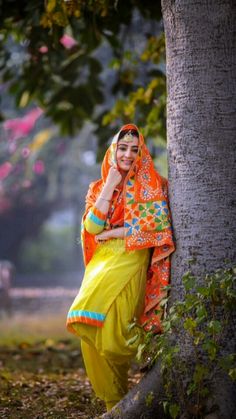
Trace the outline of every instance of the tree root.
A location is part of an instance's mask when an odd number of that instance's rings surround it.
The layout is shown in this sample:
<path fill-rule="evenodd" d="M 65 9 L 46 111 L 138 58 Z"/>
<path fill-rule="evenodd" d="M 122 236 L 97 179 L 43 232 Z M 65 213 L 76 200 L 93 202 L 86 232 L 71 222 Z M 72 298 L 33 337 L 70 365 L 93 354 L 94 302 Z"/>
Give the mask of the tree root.
<path fill-rule="evenodd" d="M 164 413 L 163 405 L 161 402 L 165 400 L 165 398 L 160 370 L 160 365 L 157 363 L 141 380 L 134 388 L 130 390 L 127 394 L 117 405 L 112 408 L 112 410 L 102 415 L 101 418 L 106 419 L 116 419 L 120 418 L 129 419 L 138 419 L 136 418 L 145 419 L 167 419 L 168 416 Z"/>

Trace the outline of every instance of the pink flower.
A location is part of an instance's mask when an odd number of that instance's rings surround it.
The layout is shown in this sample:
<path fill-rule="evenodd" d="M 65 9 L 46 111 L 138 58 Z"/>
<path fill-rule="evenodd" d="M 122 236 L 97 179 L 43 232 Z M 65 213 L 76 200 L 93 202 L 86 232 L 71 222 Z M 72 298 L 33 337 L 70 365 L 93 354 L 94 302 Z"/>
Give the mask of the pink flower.
<path fill-rule="evenodd" d="M 40 175 L 44 173 L 45 171 L 45 166 L 43 161 L 41 160 L 36 160 L 36 161 L 33 166 L 33 170 L 35 174 L 36 173 L 38 175 Z"/>
<path fill-rule="evenodd" d="M 40 51 L 43 55 L 44 54 L 48 52 L 48 48 L 45 44 L 43 47 L 42 45 L 39 49 L 39 53 Z"/>
<path fill-rule="evenodd" d="M 30 154 L 30 149 L 28 147 L 24 147 L 21 152 L 22 157 L 24 158 L 28 158 L 28 157 Z"/>
<path fill-rule="evenodd" d="M 60 43 L 67 49 L 69 49 L 76 45 L 77 45 L 77 41 L 73 38 L 70 36 L 66 34 L 64 34 L 60 39 Z"/>
<path fill-rule="evenodd" d="M 11 163 L 7 161 L 8 162 L 3 163 L 0 167 L 0 180 L 2 180 L 6 178 L 10 173 L 12 169 L 12 167 L 13 167 Z"/>
<path fill-rule="evenodd" d="M 38 118 L 42 115 L 43 111 L 38 107 L 28 112 L 24 117 L 20 118 L 10 119 L 4 122 L 3 126 L 5 130 L 9 130 L 10 132 L 9 140 L 14 141 L 22 137 L 24 137 L 28 135 L 32 130 Z"/>

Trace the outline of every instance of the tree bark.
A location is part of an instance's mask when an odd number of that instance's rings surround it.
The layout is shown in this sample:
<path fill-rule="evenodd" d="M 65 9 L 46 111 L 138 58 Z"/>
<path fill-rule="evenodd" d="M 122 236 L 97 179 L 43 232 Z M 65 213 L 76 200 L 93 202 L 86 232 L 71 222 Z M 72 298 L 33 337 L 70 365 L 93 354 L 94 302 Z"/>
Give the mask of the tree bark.
<path fill-rule="evenodd" d="M 206 0 L 198 1 L 184 0 L 176 2 L 166 0 L 162 2 L 166 37 L 168 98 L 167 118 L 170 198 L 177 249 L 172 259 L 172 299 L 180 299 L 182 292 L 182 276 L 190 268 L 199 281 L 203 281 L 205 274 L 220 268 L 231 266 L 235 263 L 236 236 L 235 232 L 236 218 L 235 196 L 236 182 L 235 162 L 236 150 L 235 136 L 236 128 L 236 81 L 235 77 L 236 41 L 235 23 L 236 19 L 236 3 L 231 0 Z M 236 407 L 234 392 L 236 388 L 226 375 L 214 376 L 213 402 L 219 407 L 218 417 L 226 419 L 234 418 Z M 232 351 L 235 343 L 235 329 L 232 322 L 225 335 L 224 346 L 224 353 Z"/>
<path fill-rule="evenodd" d="M 192 266 L 194 273 L 199 277 L 205 273 L 232 264 L 235 259 L 235 201 L 236 179 L 235 169 L 236 95 L 235 63 L 236 59 L 236 33 L 235 28 L 236 6 L 234 0 L 203 0 L 197 2 L 193 0 L 171 1 L 167 0 L 162 2 L 166 39 L 168 104 L 167 116 L 170 198 L 177 249 L 172 259 L 172 286 L 178 297 L 182 274 L 189 268 L 189 260 L 197 261 Z"/>
<path fill-rule="evenodd" d="M 176 251 L 172 257 L 171 294 L 172 301 L 181 299 L 183 295 L 182 275 L 190 269 L 198 279 L 199 283 L 203 283 L 205 274 L 220 268 L 232 266 L 235 261 L 236 237 L 235 231 L 236 219 L 236 175 L 235 168 L 236 144 L 235 140 L 236 124 L 236 114 L 235 110 L 236 100 L 236 32 L 235 28 L 236 16 L 236 3 L 232 0 L 163 0 L 162 3 L 166 40 L 168 105 L 167 110 L 167 122 L 170 199 L 176 245 Z M 125 397 L 109 414 L 105 414 L 104 418 L 118 417 L 123 418 L 163 418 L 163 412 L 157 412 L 162 395 L 158 393 L 161 386 L 158 365 L 140 383 L 138 387 Z M 225 419 L 234 418 L 236 408 L 235 387 L 225 374 L 215 375 L 212 385 L 213 394 L 210 408 L 214 404 L 218 407 L 214 417 Z M 138 400 L 134 402 L 134 396 L 138 391 L 145 396 L 151 388 L 155 395 L 151 408 L 147 408 Z M 234 349 L 235 339 L 235 329 L 232 322 L 227 331 L 224 346 L 225 353 Z M 182 335 L 180 344 L 184 351 L 189 352 Z"/>

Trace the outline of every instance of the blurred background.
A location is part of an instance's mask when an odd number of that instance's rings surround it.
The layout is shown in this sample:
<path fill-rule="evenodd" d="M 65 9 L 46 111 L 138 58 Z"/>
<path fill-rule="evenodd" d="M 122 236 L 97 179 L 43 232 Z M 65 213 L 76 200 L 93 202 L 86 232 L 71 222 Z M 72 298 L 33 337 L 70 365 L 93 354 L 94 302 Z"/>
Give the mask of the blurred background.
<path fill-rule="evenodd" d="M 2 1 L 0 15 L 0 73 L 1 77 L 0 128 L 0 328 L 2 338 L 17 339 L 17 332 L 22 336 L 23 325 L 30 321 L 24 332 L 29 337 L 39 333 L 45 323 L 51 336 L 55 331 L 66 335 L 65 326 L 66 313 L 79 288 L 84 271 L 80 242 L 80 222 L 84 209 L 84 200 L 90 181 L 100 178 L 100 166 L 104 153 L 112 138 L 122 124 L 132 122 L 138 125 L 145 137 L 157 168 L 163 176 L 167 176 L 165 110 L 166 103 L 165 50 L 160 2 L 144 1 L 113 2 L 104 0 L 96 1 L 52 1 L 40 2 L 35 0 L 31 2 Z M 49 319 L 53 319 L 51 329 Z"/>

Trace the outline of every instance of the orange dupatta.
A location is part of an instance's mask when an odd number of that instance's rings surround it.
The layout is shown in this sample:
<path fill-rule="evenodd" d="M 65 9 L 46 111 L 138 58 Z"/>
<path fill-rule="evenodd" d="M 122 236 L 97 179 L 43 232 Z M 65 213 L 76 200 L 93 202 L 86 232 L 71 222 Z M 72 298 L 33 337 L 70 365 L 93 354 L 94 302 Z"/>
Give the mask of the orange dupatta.
<path fill-rule="evenodd" d="M 150 154 L 144 142 L 144 138 L 135 125 L 131 124 L 127 124 L 122 127 L 118 134 L 115 135 L 112 142 L 105 155 L 102 165 L 102 178 L 90 185 L 86 200 L 86 209 L 83 218 L 81 231 L 83 252 L 85 265 L 91 260 L 97 245 L 94 236 L 88 233 L 83 226 L 83 222 L 90 208 L 95 204 L 96 200 L 100 193 L 108 175 L 111 165 L 117 167 L 116 158 L 116 153 L 118 138 L 121 131 L 131 129 L 135 129 L 139 134 L 139 150 L 136 158 L 126 177 L 123 188 L 124 210 L 125 245 L 127 251 L 137 250 L 144 248 L 153 248 L 150 264 L 147 274 L 147 279 L 145 297 L 145 309 L 140 321 L 146 330 L 151 330 L 157 333 L 161 331 L 161 317 L 160 302 L 167 294 L 164 288 L 169 283 L 170 269 L 169 255 L 174 251 L 174 246 L 172 234 L 170 215 L 168 204 L 167 187 L 167 181 L 156 171 Z M 114 225 L 120 218 L 121 216 L 119 205 L 115 206 L 114 201 L 109 222 Z"/>

